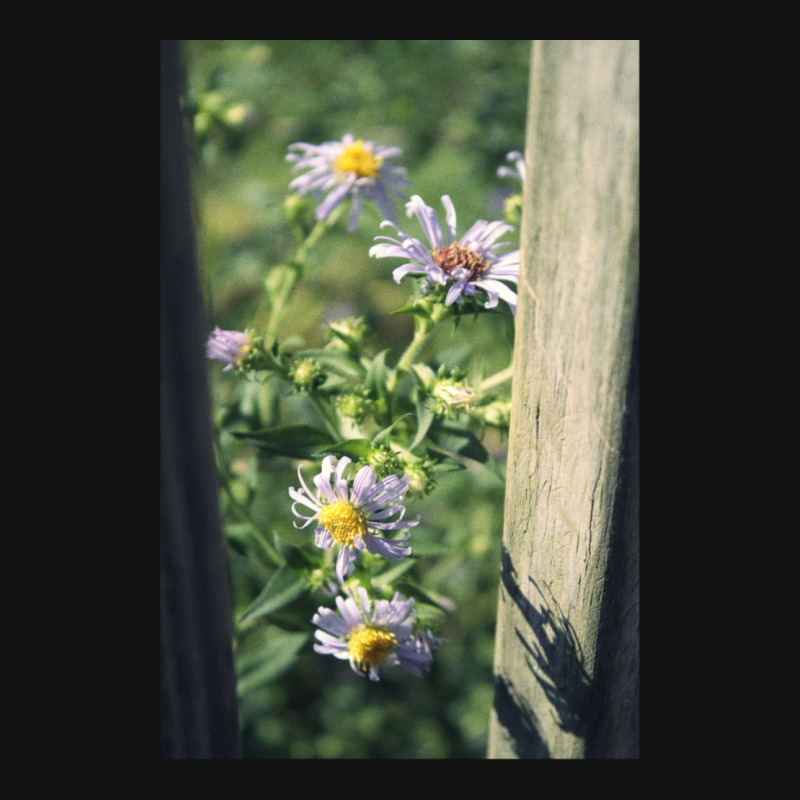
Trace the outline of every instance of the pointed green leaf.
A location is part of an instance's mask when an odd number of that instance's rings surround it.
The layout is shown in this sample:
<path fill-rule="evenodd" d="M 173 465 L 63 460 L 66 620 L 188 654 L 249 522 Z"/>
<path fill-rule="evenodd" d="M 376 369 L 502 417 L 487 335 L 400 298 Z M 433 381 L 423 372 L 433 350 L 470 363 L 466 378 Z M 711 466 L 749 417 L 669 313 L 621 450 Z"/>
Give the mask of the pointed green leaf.
<path fill-rule="evenodd" d="M 414 439 L 409 448 L 412 449 L 424 439 L 428 432 L 435 418 L 433 410 L 424 403 L 424 398 L 419 390 L 416 392 L 417 426 L 417 430 Z"/>
<path fill-rule="evenodd" d="M 287 456 L 295 458 L 314 458 L 314 454 L 322 448 L 334 443 L 334 438 L 325 431 L 305 424 L 278 427 L 261 431 L 245 432 L 231 432 L 239 439 L 274 454 Z"/>
<path fill-rule="evenodd" d="M 486 463 L 489 459 L 489 454 L 471 430 L 457 423 L 446 420 L 431 426 L 428 433 L 429 438 L 437 445 L 443 449 L 472 459 L 481 463 Z"/>
<path fill-rule="evenodd" d="M 356 461 L 365 461 L 373 447 L 369 439 L 353 439 L 338 442 L 320 449 L 315 453 L 315 457 L 321 458 L 327 455 L 334 455 L 340 457 L 347 456 Z"/>
<path fill-rule="evenodd" d="M 275 573 L 259 595 L 245 612 L 239 622 L 240 625 L 273 612 L 292 602 L 302 595 L 307 589 L 307 582 L 303 577 L 287 566 L 283 566 Z"/>
<path fill-rule="evenodd" d="M 401 561 L 387 570 L 377 575 L 371 576 L 372 586 L 383 587 L 390 584 L 409 570 L 416 564 L 414 558 L 405 558 Z M 412 555 L 414 547 L 412 541 Z"/>
<path fill-rule="evenodd" d="M 294 353 L 295 358 L 311 358 L 327 369 L 343 376 L 350 377 L 364 378 L 366 370 L 362 364 L 347 353 L 334 349 L 311 349 Z"/>
<path fill-rule="evenodd" d="M 402 415 L 393 421 L 392 424 L 382 430 L 375 435 L 372 440 L 372 445 L 374 446 L 389 445 L 391 439 L 390 435 L 393 428 L 406 417 L 411 415 L 407 413 Z"/>
<path fill-rule="evenodd" d="M 237 661 L 237 670 L 239 678 L 237 686 L 237 690 L 240 697 L 256 689 L 273 680 L 292 666 L 300 652 L 310 638 L 309 633 L 290 633 L 274 641 L 264 643 L 243 654 Z"/>

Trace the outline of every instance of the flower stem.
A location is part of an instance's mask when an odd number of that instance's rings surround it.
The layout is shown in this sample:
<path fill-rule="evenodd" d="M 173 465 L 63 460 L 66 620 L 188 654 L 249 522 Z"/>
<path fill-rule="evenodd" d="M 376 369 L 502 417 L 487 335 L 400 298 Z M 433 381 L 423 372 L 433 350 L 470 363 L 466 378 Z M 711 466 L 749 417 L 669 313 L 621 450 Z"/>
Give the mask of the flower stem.
<path fill-rule="evenodd" d="M 442 304 L 436 304 L 431 309 L 429 317 L 420 315 L 415 317 L 415 328 L 414 337 L 401 357 L 394 371 L 390 376 L 387 382 L 387 387 L 390 392 L 395 389 L 400 375 L 405 372 L 409 371 L 419 351 L 433 330 L 436 324 L 448 308 Z"/>
<path fill-rule="evenodd" d="M 478 387 L 478 392 L 484 392 L 512 378 L 513 372 L 513 365 L 508 367 L 483 380 Z"/>
<path fill-rule="evenodd" d="M 341 203 L 325 220 L 318 220 L 305 239 L 299 245 L 293 257 L 286 266 L 286 272 L 283 283 L 273 299 L 269 322 L 266 333 L 270 335 L 277 335 L 285 308 L 298 281 L 306 271 L 306 261 L 313 246 L 328 232 L 337 224 L 345 205 Z"/>
<path fill-rule="evenodd" d="M 252 518 L 248 510 L 236 499 L 230 485 L 230 476 L 221 452 L 221 446 L 215 435 L 214 447 L 221 485 L 232 506 L 240 517 L 250 528 L 258 544 L 277 567 L 284 564 L 285 560 L 262 533 L 259 527 Z"/>

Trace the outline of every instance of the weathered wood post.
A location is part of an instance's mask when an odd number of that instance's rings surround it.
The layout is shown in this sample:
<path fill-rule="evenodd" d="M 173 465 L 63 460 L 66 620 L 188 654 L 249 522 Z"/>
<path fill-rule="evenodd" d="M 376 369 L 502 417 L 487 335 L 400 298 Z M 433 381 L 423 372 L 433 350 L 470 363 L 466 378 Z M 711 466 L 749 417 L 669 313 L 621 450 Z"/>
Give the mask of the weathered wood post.
<path fill-rule="evenodd" d="M 160 608 L 161 677 L 160 696 L 160 753 L 162 758 L 236 758 L 241 755 L 232 638 L 231 600 L 227 560 L 220 518 L 217 478 L 212 446 L 210 402 L 203 345 L 209 332 L 203 314 L 190 205 L 189 176 L 180 101 L 180 64 L 177 40 L 161 40 L 161 142 L 160 401 L 161 471 Z"/>
<path fill-rule="evenodd" d="M 639 48 L 636 40 L 538 40 L 533 43 L 526 145 L 526 171 L 513 394 L 495 666 L 495 699 L 490 722 L 489 758 L 635 758 L 639 757 L 638 646 L 638 278 Z"/>

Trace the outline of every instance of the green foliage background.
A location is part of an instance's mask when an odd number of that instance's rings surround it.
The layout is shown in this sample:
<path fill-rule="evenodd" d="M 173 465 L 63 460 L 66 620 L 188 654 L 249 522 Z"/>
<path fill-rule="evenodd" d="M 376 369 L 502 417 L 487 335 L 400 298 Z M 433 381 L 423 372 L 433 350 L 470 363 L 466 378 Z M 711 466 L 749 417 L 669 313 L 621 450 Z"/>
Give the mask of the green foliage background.
<path fill-rule="evenodd" d="M 291 251 L 294 239 L 282 208 L 292 175 L 285 157 L 289 143 L 339 139 L 344 133 L 401 147 L 414 191 L 438 211 L 443 193 L 452 196 L 462 231 L 477 219 L 502 219 L 504 198 L 515 188 L 495 175 L 508 151 L 524 147 L 530 40 L 188 40 L 182 43 L 186 70 L 186 113 L 194 128 L 194 184 L 200 259 L 205 283 L 209 325 L 230 329 L 264 326 L 269 315 L 264 299 L 267 272 Z M 424 499 L 407 498 L 408 516 L 423 515 L 410 540 L 415 553 L 425 553 L 415 566 L 414 581 L 456 604 L 441 632 L 449 641 L 436 652 L 432 672 L 421 680 L 398 668 L 383 668 L 379 684 L 357 677 L 344 662 L 312 652 L 313 612 L 331 599 L 306 593 L 287 608 L 238 626 L 236 641 L 244 756 L 251 758 L 484 758 L 493 693 L 492 667 L 502 528 L 504 440 L 490 429 L 485 441 L 499 470 L 477 465 L 440 476 L 435 493 Z M 223 469 L 229 471 L 231 494 L 221 494 L 237 622 L 275 572 L 266 558 L 260 558 L 242 511 L 273 541 L 287 546 L 310 533 L 293 529 L 288 486 L 297 485 L 295 461 L 268 457 L 230 435 L 238 427 L 267 428 L 278 415 L 296 422 L 311 412 L 299 398 L 221 372 L 220 362 L 208 362 Z M 389 359 L 397 358 L 411 337 L 412 318 L 392 313 L 408 302 L 410 286 L 391 280 L 391 264 L 367 257 L 382 218 L 374 205 L 365 204 L 357 231 L 349 236 L 342 227 L 311 255 L 312 274 L 297 286 L 282 341 L 295 337 L 306 347 L 322 346 L 322 320 L 363 314 L 373 330 L 372 353 L 390 348 Z M 480 314 L 438 331 L 425 354 L 452 365 L 463 363 L 469 349 L 477 366 L 472 383 L 509 365 L 514 331 L 506 318 Z"/>

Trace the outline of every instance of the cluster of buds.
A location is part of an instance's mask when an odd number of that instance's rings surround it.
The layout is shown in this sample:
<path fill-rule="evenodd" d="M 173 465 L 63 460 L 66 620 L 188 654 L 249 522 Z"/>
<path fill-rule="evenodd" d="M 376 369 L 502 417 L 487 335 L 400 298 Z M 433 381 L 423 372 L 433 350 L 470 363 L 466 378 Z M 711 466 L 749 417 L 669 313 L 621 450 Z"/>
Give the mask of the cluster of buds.
<path fill-rule="evenodd" d="M 380 480 L 391 474 L 396 474 L 402 471 L 402 465 L 396 453 L 389 447 L 385 445 L 377 445 L 372 448 L 366 459 L 366 463 L 370 466 L 378 479 Z"/>
<path fill-rule="evenodd" d="M 318 362 L 311 358 L 303 358 L 294 362 L 289 369 L 289 378 L 293 381 L 296 391 L 308 394 L 325 381 L 325 374 L 322 368 Z"/>
<path fill-rule="evenodd" d="M 409 477 L 409 490 L 415 495 L 421 497 L 430 493 L 435 487 L 436 482 L 433 471 L 434 467 L 434 462 L 427 458 L 418 461 L 405 463 L 404 474 Z"/>
<path fill-rule="evenodd" d="M 440 365 L 437 375 L 428 367 L 415 368 L 418 377 L 433 403 L 432 410 L 437 417 L 444 418 L 469 411 L 474 407 L 478 399 L 476 393 L 465 379 L 466 372 L 456 369 L 448 376 L 444 365 Z"/>
<path fill-rule="evenodd" d="M 338 396 L 336 401 L 339 414 L 345 418 L 360 423 L 364 418 L 372 409 L 372 403 L 367 390 L 355 390 L 350 392 L 344 393 Z"/>
<path fill-rule="evenodd" d="M 507 399 L 506 400 L 496 399 L 489 403 L 474 410 L 472 415 L 481 420 L 484 424 L 503 429 L 508 429 L 510 425 L 511 407 L 511 401 Z"/>
<path fill-rule="evenodd" d="M 363 351 L 363 342 L 368 329 L 364 322 L 362 317 L 349 317 L 343 319 L 331 321 L 327 323 L 328 348 L 342 351 L 356 357 Z"/>

